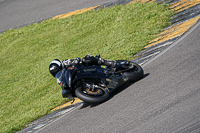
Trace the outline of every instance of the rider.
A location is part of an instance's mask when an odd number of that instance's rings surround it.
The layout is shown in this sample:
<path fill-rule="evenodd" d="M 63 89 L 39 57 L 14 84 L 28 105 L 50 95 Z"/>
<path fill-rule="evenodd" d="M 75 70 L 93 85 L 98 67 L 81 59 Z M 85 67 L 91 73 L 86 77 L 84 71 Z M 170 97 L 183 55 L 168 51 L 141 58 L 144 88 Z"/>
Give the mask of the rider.
<path fill-rule="evenodd" d="M 64 68 L 68 69 L 71 66 L 75 64 L 78 64 L 81 60 L 78 56 L 77 58 L 73 59 L 68 59 L 61 61 L 58 59 L 54 59 L 49 65 L 49 70 L 52 75 L 53 76 L 55 77 L 57 73 L 63 69 Z M 111 60 L 107 60 L 103 59 L 96 55 L 95 57 L 91 55 L 86 55 L 86 56 L 82 58 L 82 64 L 85 66 L 100 65 L 105 65 L 111 68 L 115 68 L 117 64 L 115 61 Z M 62 90 L 62 95 L 65 99 L 67 96 L 67 92 L 66 90 Z"/>

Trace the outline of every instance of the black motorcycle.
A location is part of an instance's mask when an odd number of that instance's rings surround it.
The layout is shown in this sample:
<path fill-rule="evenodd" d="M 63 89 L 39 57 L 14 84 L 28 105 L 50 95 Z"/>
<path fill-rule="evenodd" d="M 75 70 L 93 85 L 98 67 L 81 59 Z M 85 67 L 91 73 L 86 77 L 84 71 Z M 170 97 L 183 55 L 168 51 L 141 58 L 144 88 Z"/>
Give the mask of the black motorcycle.
<path fill-rule="evenodd" d="M 127 82 L 134 82 L 139 80 L 144 77 L 143 76 L 144 73 L 142 67 L 140 66 L 136 63 L 131 61 L 123 60 L 117 60 L 116 63 L 118 64 L 115 68 L 96 66 L 98 65 L 90 66 L 85 66 L 81 63 L 79 62 L 74 64 L 66 69 L 64 69 L 56 74 L 56 76 L 58 83 L 62 88 L 63 90 L 67 91 L 68 96 L 66 97 L 73 101 L 74 97 L 77 97 L 87 103 L 101 103 L 109 99 L 110 95 L 110 93 L 120 86 Z"/>

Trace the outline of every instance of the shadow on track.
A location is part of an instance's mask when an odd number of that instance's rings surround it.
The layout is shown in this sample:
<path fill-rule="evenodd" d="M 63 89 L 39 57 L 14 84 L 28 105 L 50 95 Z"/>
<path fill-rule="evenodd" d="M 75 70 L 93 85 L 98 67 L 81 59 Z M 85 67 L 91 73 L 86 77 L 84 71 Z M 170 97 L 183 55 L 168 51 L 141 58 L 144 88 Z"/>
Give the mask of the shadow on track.
<path fill-rule="evenodd" d="M 115 90 L 111 93 L 110 94 L 110 98 L 106 101 L 108 101 L 114 97 L 116 95 L 123 91 L 130 86 L 135 83 L 134 81 L 134 83 L 128 82 L 124 84 Z M 101 104 L 106 102 L 105 100 L 104 102 L 95 104 L 91 104 L 84 102 L 81 108 L 79 109 L 83 109 L 89 107 L 95 107 Z M 141 80 L 145 78 L 150 75 L 150 73 L 146 73 L 146 75 L 145 73 L 142 79 L 139 80 Z M 135 81 L 137 82 L 139 81 Z"/>

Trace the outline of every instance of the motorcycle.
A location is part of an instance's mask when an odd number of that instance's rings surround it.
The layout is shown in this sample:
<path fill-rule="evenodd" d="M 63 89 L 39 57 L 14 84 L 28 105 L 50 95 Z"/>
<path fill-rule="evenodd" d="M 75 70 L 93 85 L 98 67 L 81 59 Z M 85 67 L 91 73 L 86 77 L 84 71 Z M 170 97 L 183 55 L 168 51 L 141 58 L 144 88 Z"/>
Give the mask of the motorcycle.
<path fill-rule="evenodd" d="M 91 104 L 104 102 L 109 99 L 110 95 L 110 93 L 122 85 L 127 82 L 134 82 L 139 80 L 143 77 L 144 73 L 142 67 L 140 66 L 136 63 L 132 61 L 122 60 L 117 60 L 116 63 L 118 64 L 115 68 L 111 68 L 107 66 L 105 67 L 95 65 L 93 66 L 85 66 L 80 62 L 78 62 L 74 64 L 67 68 L 65 68 L 61 71 L 56 74 L 57 82 L 62 88 L 62 90 L 68 91 L 67 92 L 67 98 L 70 100 L 74 100 L 74 97 L 77 97 L 83 101 L 87 103 L 91 103 Z"/>

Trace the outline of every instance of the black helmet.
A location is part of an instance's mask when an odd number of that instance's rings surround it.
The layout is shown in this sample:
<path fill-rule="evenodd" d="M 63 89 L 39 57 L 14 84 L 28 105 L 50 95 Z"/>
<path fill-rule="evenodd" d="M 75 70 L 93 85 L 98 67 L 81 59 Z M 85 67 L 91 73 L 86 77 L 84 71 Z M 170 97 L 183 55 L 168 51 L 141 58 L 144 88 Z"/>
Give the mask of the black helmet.
<path fill-rule="evenodd" d="M 62 62 L 58 59 L 54 59 L 49 65 L 49 70 L 51 74 L 55 77 L 57 73 L 61 70 L 62 70 Z"/>

